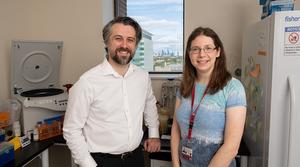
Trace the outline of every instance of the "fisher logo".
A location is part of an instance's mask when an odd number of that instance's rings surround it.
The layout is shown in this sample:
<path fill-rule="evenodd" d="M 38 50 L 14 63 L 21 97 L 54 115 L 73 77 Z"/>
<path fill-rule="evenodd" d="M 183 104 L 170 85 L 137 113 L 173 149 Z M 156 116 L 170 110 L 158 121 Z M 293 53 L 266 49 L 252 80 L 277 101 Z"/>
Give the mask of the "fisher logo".
<path fill-rule="evenodd" d="M 300 17 L 288 16 L 285 17 L 285 22 L 299 21 L 300 21 Z"/>

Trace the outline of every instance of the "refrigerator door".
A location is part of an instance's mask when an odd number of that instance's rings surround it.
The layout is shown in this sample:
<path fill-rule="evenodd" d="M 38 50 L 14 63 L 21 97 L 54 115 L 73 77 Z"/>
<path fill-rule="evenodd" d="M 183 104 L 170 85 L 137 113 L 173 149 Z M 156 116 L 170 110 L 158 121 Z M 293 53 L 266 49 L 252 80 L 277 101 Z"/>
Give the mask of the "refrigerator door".
<path fill-rule="evenodd" d="M 288 151 L 288 159 L 287 166 L 290 167 L 299 166 L 300 162 L 298 157 L 300 154 L 300 148 L 298 144 L 297 146 L 297 141 L 300 141 L 300 135 L 297 131 L 297 127 L 299 127 L 300 125 L 300 116 L 299 111 L 300 107 L 299 103 L 300 83 L 300 76 L 298 75 L 289 75 L 288 77 L 288 81 L 290 93 L 290 104 L 289 131 Z"/>
<path fill-rule="evenodd" d="M 273 47 L 272 88 L 270 109 L 269 150 L 269 167 L 283 167 L 281 166 L 293 167 L 300 166 L 300 161 L 299 154 L 300 146 L 295 142 L 300 141 L 299 134 L 295 132 L 299 126 L 300 119 L 299 114 L 300 109 L 299 104 L 300 103 L 299 98 L 300 93 L 299 88 L 300 82 L 299 78 L 300 74 L 299 72 L 300 66 L 300 44 L 299 40 L 300 30 L 300 11 L 291 11 L 289 12 L 276 12 L 272 17 L 274 24 L 273 23 L 274 30 Z"/>
<path fill-rule="evenodd" d="M 248 29 L 244 35 L 243 46 L 242 69 L 242 80 L 246 90 L 247 96 L 247 115 L 244 136 L 245 141 L 248 146 L 250 151 L 249 164 L 250 167 L 296 167 L 300 166 L 300 145 L 296 142 L 300 142 L 300 134 L 297 130 L 300 125 L 300 96 L 300 44 L 299 40 L 300 32 L 300 11 L 290 11 L 288 12 L 276 12 L 271 16 L 257 23 Z"/>

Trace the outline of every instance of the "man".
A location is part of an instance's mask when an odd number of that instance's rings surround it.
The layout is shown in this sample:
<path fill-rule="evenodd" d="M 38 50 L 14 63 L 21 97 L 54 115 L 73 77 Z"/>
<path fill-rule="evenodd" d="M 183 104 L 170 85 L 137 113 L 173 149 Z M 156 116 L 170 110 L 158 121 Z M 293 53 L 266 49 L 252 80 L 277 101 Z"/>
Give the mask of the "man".
<path fill-rule="evenodd" d="M 82 75 L 70 90 L 68 105 L 63 128 L 64 136 L 71 151 L 76 163 L 84 167 L 93 167 L 97 166 L 110 167 L 144 167 L 143 153 L 140 145 L 143 135 L 143 117 L 148 128 L 149 138 L 144 141 L 144 149 L 149 152 L 156 152 L 160 150 L 160 144 L 158 128 L 159 124 L 155 98 L 152 91 L 150 79 L 147 72 L 130 63 L 135 53 L 138 44 L 142 36 L 142 31 L 138 23 L 129 17 L 117 17 L 106 25 L 103 29 L 103 37 L 107 54 L 106 58 L 103 63 L 91 69 Z"/>

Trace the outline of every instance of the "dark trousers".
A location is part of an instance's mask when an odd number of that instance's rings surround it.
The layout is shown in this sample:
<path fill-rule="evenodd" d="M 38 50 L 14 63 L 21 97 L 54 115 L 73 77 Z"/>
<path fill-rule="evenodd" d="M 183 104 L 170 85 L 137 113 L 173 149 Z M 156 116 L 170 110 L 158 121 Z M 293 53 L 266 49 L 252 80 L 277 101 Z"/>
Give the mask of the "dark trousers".
<path fill-rule="evenodd" d="M 113 155 L 115 154 L 99 153 L 91 153 L 92 158 L 93 157 L 97 164 L 97 167 L 144 167 L 144 157 L 143 153 L 142 148 L 140 145 L 138 148 L 131 152 L 128 152 L 123 154 Z"/>

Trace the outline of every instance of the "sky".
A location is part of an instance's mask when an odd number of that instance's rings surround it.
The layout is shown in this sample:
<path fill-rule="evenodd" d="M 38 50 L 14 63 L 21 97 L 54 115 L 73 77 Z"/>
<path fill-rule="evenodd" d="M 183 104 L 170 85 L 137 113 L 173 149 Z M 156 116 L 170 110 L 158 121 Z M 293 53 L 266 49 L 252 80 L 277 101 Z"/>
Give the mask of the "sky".
<path fill-rule="evenodd" d="M 162 49 L 172 51 L 176 53 L 179 52 L 182 56 L 183 48 L 183 0 L 127 0 L 127 15 L 137 20 L 143 29 L 151 33 L 152 35 L 154 52 L 156 53 L 161 51 Z"/>

